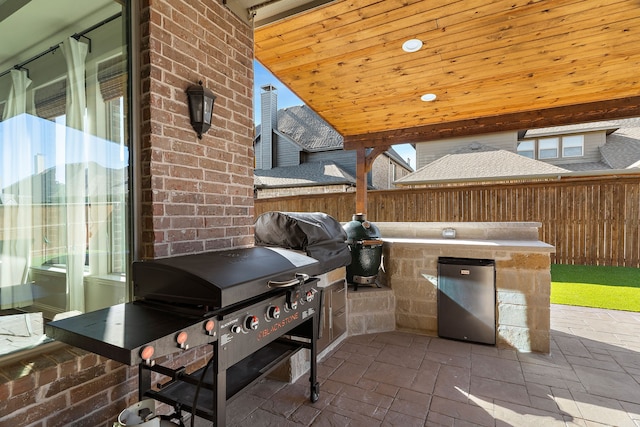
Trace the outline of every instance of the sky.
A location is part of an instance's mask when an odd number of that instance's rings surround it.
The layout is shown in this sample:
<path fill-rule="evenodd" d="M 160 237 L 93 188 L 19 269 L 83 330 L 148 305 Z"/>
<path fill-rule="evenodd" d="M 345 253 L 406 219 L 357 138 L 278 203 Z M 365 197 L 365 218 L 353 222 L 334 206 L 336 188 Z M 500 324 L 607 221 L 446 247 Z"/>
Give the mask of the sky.
<path fill-rule="evenodd" d="M 254 124 L 260 124 L 261 116 L 260 100 L 261 86 L 270 84 L 276 87 L 277 91 L 277 100 L 279 109 L 292 106 L 302 105 L 305 103 L 299 98 L 257 61 L 254 61 Z M 409 159 L 409 163 L 414 169 L 416 164 L 415 157 L 415 149 L 409 144 L 393 145 L 394 150 L 405 160 Z"/>
<path fill-rule="evenodd" d="M 55 177 L 58 182 L 65 183 L 65 171 L 69 164 L 90 162 L 95 163 L 103 167 L 117 170 L 126 167 L 128 162 L 128 155 L 127 148 L 122 144 L 108 140 L 65 126 L 64 116 L 59 117 L 55 122 L 29 114 L 21 114 L 0 122 L 0 144 L 3 148 L 0 152 L 0 189 L 5 188 L 19 181 L 50 169 L 55 168 Z M 15 140 L 21 141 L 20 145 L 9 143 Z"/>

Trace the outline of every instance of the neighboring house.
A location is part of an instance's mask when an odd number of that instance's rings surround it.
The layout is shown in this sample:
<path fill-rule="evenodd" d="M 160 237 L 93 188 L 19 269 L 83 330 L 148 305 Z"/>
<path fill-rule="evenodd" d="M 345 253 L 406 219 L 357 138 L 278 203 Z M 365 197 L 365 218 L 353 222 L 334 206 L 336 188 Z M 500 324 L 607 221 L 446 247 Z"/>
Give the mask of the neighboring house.
<path fill-rule="evenodd" d="M 312 162 L 293 166 L 280 167 L 264 170 L 255 170 L 254 183 L 257 198 L 286 196 L 299 194 L 342 192 L 355 191 L 355 178 L 332 162 Z"/>
<path fill-rule="evenodd" d="M 443 184 L 464 181 L 483 181 L 512 180 L 516 177 L 526 175 L 530 179 L 548 177 L 551 173 L 556 175 L 570 172 L 569 170 L 525 157 L 505 150 L 500 150 L 477 143 L 471 151 L 448 154 L 419 169 L 415 172 L 396 181 L 397 186 L 433 183 L 439 183 Z"/>
<path fill-rule="evenodd" d="M 464 181 L 501 181 L 519 179 L 547 179 L 555 175 L 575 172 L 608 171 L 640 168 L 640 118 L 621 120 L 509 132 L 498 133 L 420 143 L 416 144 L 416 172 L 397 180 L 395 185 L 404 186 L 450 183 Z"/>
<path fill-rule="evenodd" d="M 343 137 L 306 105 L 278 109 L 276 88 L 270 85 L 262 86 L 261 103 L 262 123 L 257 126 L 254 143 L 255 159 L 255 192 L 257 198 L 302 194 L 355 191 L 356 175 L 356 151 L 343 149 Z M 410 165 L 397 154 L 392 148 L 374 160 L 372 168 L 367 177 L 370 189 L 385 189 L 394 188 L 394 182 L 413 171 Z"/>

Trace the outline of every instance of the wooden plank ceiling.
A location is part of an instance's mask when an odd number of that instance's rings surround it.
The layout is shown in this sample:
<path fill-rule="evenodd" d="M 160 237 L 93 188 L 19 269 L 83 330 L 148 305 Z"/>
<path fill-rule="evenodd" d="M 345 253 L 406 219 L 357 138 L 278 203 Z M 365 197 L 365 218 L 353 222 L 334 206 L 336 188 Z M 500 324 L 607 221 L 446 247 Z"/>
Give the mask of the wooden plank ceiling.
<path fill-rule="evenodd" d="M 255 29 L 255 53 L 258 60 L 306 103 L 345 137 L 345 148 L 373 147 L 506 130 L 515 130 L 635 116 L 640 116 L 640 0 L 338 0 L 329 4 Z M 412 53 L 403 52 L 402 44 L 413 37 L 425 43 L 419 51 Z M 421 96 L 430 93 L 437 95 L 436 101 L 422 102 Z"/>

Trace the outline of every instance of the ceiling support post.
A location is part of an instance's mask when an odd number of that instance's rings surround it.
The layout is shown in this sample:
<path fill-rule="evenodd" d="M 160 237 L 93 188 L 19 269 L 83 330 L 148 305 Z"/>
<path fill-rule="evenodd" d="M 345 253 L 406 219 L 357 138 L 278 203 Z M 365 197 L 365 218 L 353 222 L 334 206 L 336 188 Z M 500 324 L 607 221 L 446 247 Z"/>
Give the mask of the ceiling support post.
<path fill-rule="evenodd" d="M 367 148 L 363 147 L 357 148 L 356 153 L 356 213 L 366 215 L 367 205 L 367 187 L 368 189 L 367 175 L 371 170 L 375 158 L 389 149 L 389 146 L 377 146 L 367 155 Z"/>

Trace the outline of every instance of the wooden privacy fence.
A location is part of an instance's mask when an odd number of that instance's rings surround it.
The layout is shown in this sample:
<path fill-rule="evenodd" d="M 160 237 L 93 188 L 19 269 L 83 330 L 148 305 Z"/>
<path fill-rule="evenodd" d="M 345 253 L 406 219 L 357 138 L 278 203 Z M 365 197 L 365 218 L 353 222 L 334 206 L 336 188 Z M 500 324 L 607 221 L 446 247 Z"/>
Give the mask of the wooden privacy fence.
<path fill-rule="evenodd" d="M 480 222 L 533 221 L 542 223 L 539 239 L 556 247 L 556 253 L 552 255 L 552 263 L 640 267 L 640 173 L 589 177 L 565 177 L 552 181 L 539 181 L 495 184 L 491 183 L 473 185 L 375 191 L 368 192 L 367 219 L 373 222 Z M 268 211 L 325 212 L 342 222 L 350 221 L 355 209 L 355 193 L 331 193 L 255 200 L 255 216 Z"/>

